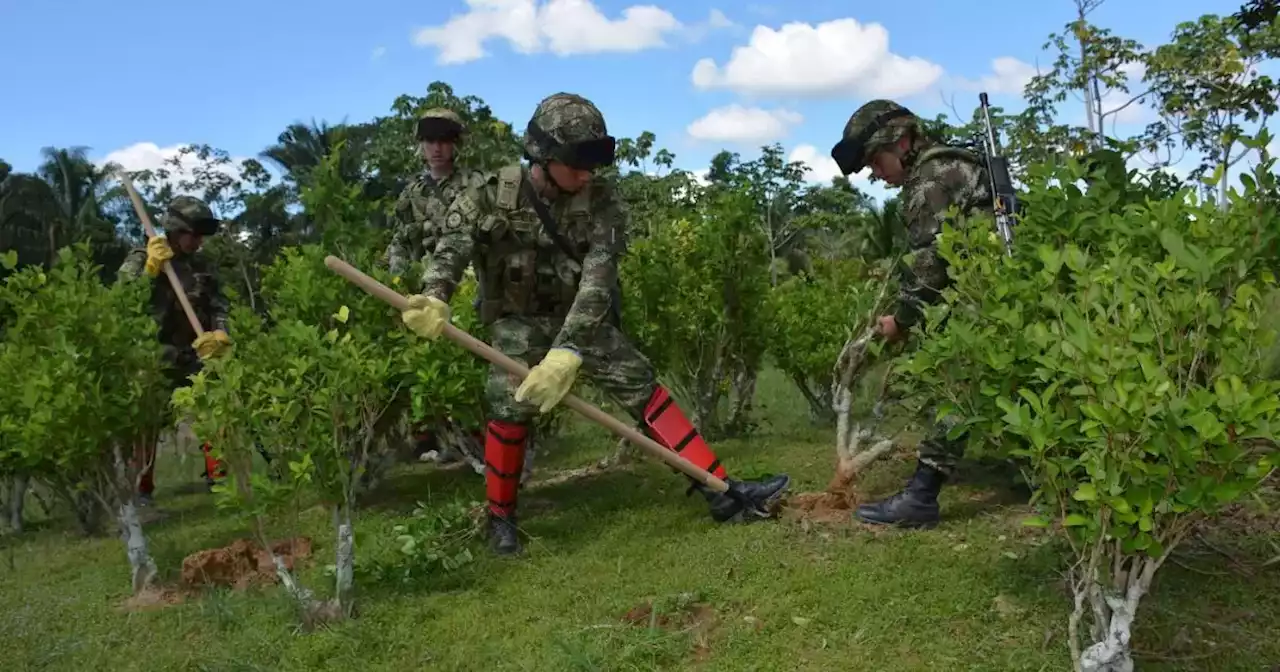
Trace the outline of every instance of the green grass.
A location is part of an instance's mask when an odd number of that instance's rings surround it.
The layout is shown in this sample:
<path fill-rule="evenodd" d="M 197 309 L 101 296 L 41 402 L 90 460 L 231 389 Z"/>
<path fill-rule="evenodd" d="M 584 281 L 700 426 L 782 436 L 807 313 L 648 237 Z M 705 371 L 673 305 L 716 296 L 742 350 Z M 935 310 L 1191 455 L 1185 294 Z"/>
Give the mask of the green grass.
<path fill-rule="evenodd" d="M 855 526 L 815 527 L 783 522 L 721 527 L 710 521 L 698 497 L 684 497 L 684 481 L 648 461 L 624 470 L 525 494 L 526 558 L 493 560 L 477 545 L 477 562 L 417 587 L 358 584 L 360 614 L 352 622 L 302 633 L 279 589 L 213 592 L 165 609 L 128 613 L 118 607 L 128 594 L 127 563 L 118 539 L 80 539 L 65 521 L 37 521 L 23 538 L 3 540 L 0 581 L 0 632 L 5 633 L 4 670 L 539 670 L 1069 670 L 1065 637 L 1068 600 L 1060 580 L 1062 565 L 1054 545 L 1017 522 L 1025 512 L 1017 494 L 976 468 L 943 495 L 945 523 L 930 532 L 878 532 Z M 1163 569 L 1139 615 L 1134 644 L 1143 670 L 1262 670 L 1280 661 L 1274 626 L 1280 619 L 1280 566 L 1258 569 L 1280 539 L 1274 516 L 1234 526 L 1203 544 L 1191 545 Z M 789 471 L 797 492 L 825 487 L 833 457 L 831 434 L 807 427 L 802 401 L 776 376 L 761 382 L 763 429 L 750 438 L 716 446 L 735 475 Z M 168 515 L 147 529 L 165 580 L 175 580 L 184 555 L 247 535 L 244 528 L 190 488 L 199 471 L 198 456 L 170 460 L 163 471 L 157 507 Z M 395 552 L 390 528 L 410 514 L 416 500 L 481 499 L 483 487 L 475 474 L 410 464 L 397 472 L 374 504 L 359 513 L 357 560 L 390 559 Z M 597 428 L 573 424 L 557 447 L 538 461 L 540 473 L 582 465 L 613 450 L 614 441 Z M 316 540 L 316 559 L 300 573 L 305 583 L 326 596 L 332 589 L 323 569 L 334 553 L 327 512 L 311 508 L 295 523 Z M 863 486 L 874 497 L 894 491 L 913 467 L 906 449 L 872 469 Z M 626 623 L 624 615 L 653 599 L 654 622 Z"/>

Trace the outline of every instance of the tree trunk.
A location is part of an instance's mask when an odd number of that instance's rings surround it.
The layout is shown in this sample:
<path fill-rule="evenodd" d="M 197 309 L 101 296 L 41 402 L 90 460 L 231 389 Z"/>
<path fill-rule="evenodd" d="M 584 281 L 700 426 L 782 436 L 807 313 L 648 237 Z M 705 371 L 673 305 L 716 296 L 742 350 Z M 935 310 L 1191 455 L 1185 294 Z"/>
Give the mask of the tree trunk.
<path fill-rule="evenodd" d="M 23 532 L 25 498 L 29 485 L 29 477 L 24 474 L 17 474 L 10 479 L 10 489 L 8 493 L 8 517 L 10 526 L 15 533 Z"/>
<path fill-rule="evenodd" d="M 755 397 L 758 378 L 758 371 L 753 367 L 741 365 L 735 373 L 732 381 L 733 403 L 727 427 L 735 434 L 745 431 L 749 425 Z"/>
<path fill-rule="evenodd" d="M 335 564 L 336 585 L 335 598 L 338 608 L 343 617 L 350 617 L 353 612 L 354 542 L 350 505 L 344 504 L 333 507 L 337 542 Z"/>
<path fill-rule="evenodd" d="M 121 538 L 124 543 L 131 570 L 131 582 L 133 593 L 136 595 L 151 586 L 157 574 L 157 568 L 149 553 L 147 542 L 133 500 L 129 498 L 119 505 L 118 520 Z"/>

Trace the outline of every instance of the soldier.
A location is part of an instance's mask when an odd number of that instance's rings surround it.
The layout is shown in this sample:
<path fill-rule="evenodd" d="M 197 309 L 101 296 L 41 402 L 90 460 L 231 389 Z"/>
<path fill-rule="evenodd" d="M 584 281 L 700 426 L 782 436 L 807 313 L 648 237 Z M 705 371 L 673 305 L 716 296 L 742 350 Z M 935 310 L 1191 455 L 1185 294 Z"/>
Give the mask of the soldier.
<path fill-rule="evenodd" d="M 396 203 L 393 236 L 385 257 L 392 274 L 402 275 L 412 262 L 430 256 L 434 251 L 445 209 L 462 189 L 483 184 L 486 178 L 480 171 L 455 172 L 456 151 L 466 132 L 461 118 L 454 111 L 444 108 L 432 108 L 423 113 L 416 126 L 416 136 L 425 168 L 404 190 Z"/>
<path fill-rule="evenodd" d="M 403 190 L 396 204 L 392 238 L 384 259 L 394 275 L 403 276 L 414 261 L 426 261 L 434 252 L 445 210 L 462 189 L 483 184 L 486 177 L 479 171 L 455 171 L 455 163 L 458 146 L 465 139 L 466 129 L 460 116 L 448 108 L 433 108 L 425 111 L 418 120 L 415 132 L 425 169 Z M 458 463 L 462 457 L 453 449 L 434 440 L 430 431 L 422 431 L 416 437 L 420 452 L 434 444 L 437 448 L 435 460 L 442 464 Z M 418 291 L 420 278 L 413 278 L 407 283 L 412 291 Z"/>
<path fill-rule="evenodd" d="M 845 126 L 842 140 L 830 152 L 845 176 L 870 166 L 873 176 L 902 189 L 901 197 L 910 248 L 910 266 L 903 269 L 898 304 L 893 314 L 879 317 L 877 330 L 889 342 L 901 340 L 921 318 L 924 305 L 936 303 L 949 280 L 944 260 L 937 254 L 936 241 L 950 206 L 957 206 L 964 213 L 993 210 L 989 178 L 981 158 L 968 151 L 939 144 L 929 138 L 918 118 L 905 107 L 888 100 L 873 100 L 855 111 Z M 917 469 L 904 490 L 885 500 L 858 507 L 855 516 L 866 523 L 932 528 L 939 520 L 938 493 L 964 451 L 962 439 L 948 440 L 944 426 L 920 443 Z"/>
<path fill-rule="evenodd" d="M 158 336 L 163 346 L 163 357 L 171 389 L 188 386 L 188 377 L 200 371 L 203 359 L 222 356 L 229 352 L 231 343 L 226 331 L 229 306 L 219 287 L 215 267 L 198 253 L 205 237 L 217 234 L 221 223 L 203 201 L 188 195 L 172 199 L 160 223 L 165 235 L 150 238 L 145 249 L 135 249 L 127 256 L 118 273 L 121 280 L 131 280 L 145 274 L 151 278 L 151 310 L 159 328 Z M 197 337 L 167 278 L 161 275 L 164 261 L 169 261 L 205 333 Z M 139 457 L 145 466 L 139 485 L 139 501 L 150 505 L 154 488 L 154 464 L 156 448 L 154 443 L 144 449 Z M 210 443 L 202 444 L 205 461 L 204 478 L 210 486 L 223 475 L 220 463 L 210 455 Z M 177 433 L 180 449 L 195 439 L 187 422 L 179 424 Z"/>
<path fill-rule="evenodd" d="M 657 442 L 723 479 L 727 470 L 656 378 L 652 365 L 610 318 L 611 290 L 616 284 L 619 256 L 625 246 L 626 216 L 611 183 L 593 172 L 614 163 L 615 139 L 608 135 L 602 114 L 589 100 L 563 92 L 542 100 L 525 130 L 525 155 L 531 166 L 516 163 L 501 170 L 481 187 L 463 191 L 449 208 L 435 256 L 424 278 L 422 294 L 413 296 L 401 319 L 421 337 L 436 339 L 450 317 L 448 302 L 471 255 L 478 255 L 481 272 L 481 320 L 488 325 L 494 347 L 514 360 L 535 365 L 523 384 L 497 367 L 491 367 L 486 392 L 489 409 L 485 446 L 486 480 L 491 545 L 496 554 L 514 554 L 522 550 L 516 529 L 516 499 L 532 418 L 555 407 L 569 391 L 582 367 L 588 378 L 622 405 Z M 703 492 L 715 521 L 726 522 L 742 515 L 744 504 L 695 482 L 691 489 Z M 749 498 L 766 504 L 780 496 L 790 479 L 783 474 L 767 480 L 736 483 Z"/>

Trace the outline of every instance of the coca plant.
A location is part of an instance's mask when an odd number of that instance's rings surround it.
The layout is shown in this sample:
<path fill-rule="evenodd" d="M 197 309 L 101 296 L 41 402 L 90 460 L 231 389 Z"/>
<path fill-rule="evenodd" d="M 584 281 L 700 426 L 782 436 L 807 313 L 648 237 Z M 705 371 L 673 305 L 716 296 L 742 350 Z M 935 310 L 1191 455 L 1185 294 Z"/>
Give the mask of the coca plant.
<path fill-rule="evenodd" d="M 155 322 L 148 312 L 149 283 L 138 281 L 104 285 L 87 244 L 60 249 L 52 269 L 29 265 L 7 276 L 0 291 L 6 327 L 0 340 L 0 375 L 7 383 L 0 387 L 0 473 L 24 474 L 50 483 L 69 497 L 87 531 L 96 528 L 96 511 L 114 511 L 131 568 L 131 587 L 136 594 L 150 586 L 157 574 L 134 502 L 141 465 L 133 456 L 170 421 Z M 13 254 L 3 260 L 12 269 Z"/>
<path fill-rule="evenodd" d="M 298 509 L 306 498 L 317 498 L 331 509 L 334 523 L 337 584 L 333 600 L 317 602 L 277 561 L 277 573 L 302 607 L 305 620 L 328 620 L 352 615 L 355 557 L 354 513 L 370 467 L 405 438 L 398 413 L 410 407 L 428 418 L 445 417 L 478 424 L 484 367 L 473 356 L 447 342 L 434 343 L 416 337 L 402 325 L 397 311 L 325 268 L 326 247 L 285 248 L 275 262 L 262 270 L 262 296 L 268 317 L 262 319 L 244 307 L 236 308 L 231 326 L 237 342 L 235 356 L 210 366 L 174 402 L 195 416 L 197 433 L 219 437 L 215 445 L 232 465 L 228 486 L 219 489 L 224 505 L 240 509 L 255 521 L 262 545 L 271 547 L 267 527 L 282 513 Z M 313 172 L 303 200 L 318 212 L 335 253 L 389 285 L 397 284 L 379 264 L 379 236 L 359 234 L 366 215 L 378 207 L 342 181 L 335 156 L 326 158 Z M 453 300 L 460 328 L 474 328 L 470 292 L 462 292 Z M 275 480 L 254 472 L 250 462 L 258 444 L 271 456 Z"/>
<path fill-rule="evenodd" d="M 1273 468 L 1280 384 L 1266 379 L 1259 368 L 1276 335 L 1264 319 L 1265 296 L 1275 290 L 1275 204 L 1258 193 L 1275 193 L 1270 161 L 1248 175 L 1226 211 L 1198 200 L 1191 188 L 1165 198 L 1121 168 L 1120 158 L 1102 152 L 1089 165 L 1071 159 L 1060 167 L 1032 169 L 1013 257 L 1006 256 L 988 221 L 954 219 L 941 236 L 940 249 L 954 279 L 943 304 L 930 309 L 920 348 L 904 362 L 904 379 L 928 396 L 945 401 L 939 415 L 959 416 L 971 450 L 993 450 L 1023 459 L 1039 514 L 1027 523 L 1050 528 L 1070 545 L 1069 576 L 1074 601 L 1069 623 L 1070 643 L 1076 670 L 1132 670 L 1131 626 L 1154 575 L 1194 525 L 1250 493 Z"/>

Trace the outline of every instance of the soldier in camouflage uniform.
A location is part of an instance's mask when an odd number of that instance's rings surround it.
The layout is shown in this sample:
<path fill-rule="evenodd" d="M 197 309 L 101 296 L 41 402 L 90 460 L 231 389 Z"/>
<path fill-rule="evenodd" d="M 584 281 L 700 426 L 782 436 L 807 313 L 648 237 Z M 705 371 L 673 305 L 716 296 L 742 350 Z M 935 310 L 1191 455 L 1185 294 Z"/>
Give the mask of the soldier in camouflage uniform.
<path fill-rule="evenodd" d="M 458 143 L 464 138 L 465 130 L 462 120 L 454 111 L 444 108 L 432 108 L 423 113 L 416 126 L 416 134 L 425 168 L 403 191 L 395 207 L 395 223 L 391 242 L 386 253 L 386 261 L 393 274 L 402 275 L 413 262 L 432 256 L 439 237 L 439 228 L 447 207 L 462 189 L 483 184 L 486 177 L 479 171 L 456 172 L 454 166 Z"/>
<path fill-rule="evenodd" d="M 457 113 L 447 108 L 433 108 L 425 111 L 417 121 L 415 133 L 424 166 L 423 171 L 413 179 L 401 194 L 396 204 L 392 239 L 384 256 L 391 273 L 403 277 L 414 262 L 421 260 L 425 263 L 434 252 L 446 208 L 462 189 L 483 184 L 486 176 L 478 171 L 456 171 L 455 166 L 456 154 L 459 144 L 465 139 L 466 131 L 463 121 Z M 463 457 L 450 447 L 434 441 L 430 429 L 417 432 L 416 441 L 420 450 L 436 444 L 436 461 L 443 464 L 457 463 Z M 404 278 L 413 292 L 419 291 L 420 277 Z"/>
<path fill-rule="evenodd" d="M 146 274 L 151 284 L 151 309 L 158 326 L 169 383 L 173 390 L 188 385 L 188 377 L 200 371 L 203 359 L 222 356 L 230 351 L 231 343 L 226 331 L 229 305 L 221 291 L 214 266 L 198 253 L 204 237 L 218 233 L 221 223 L 203 201 L 188 195 L 172 199 L 159 223 L 165 235 L 150 238 L 146 247 L 132 250 L 118 271 L 121 281 L 129 281 Z M 170 262 L 205 333 L 197 337 L 168 279 L 162 273 L 164 261 Z M 154 461 L 156 448 L 154 444 L 145 448 L 139 458 L 146 466 L 139 485 L 141 503 L 150 503 L 154 486 Z M 210 485 L 222 474 L 221 465 L 210 454 L 210 444 L 204 443 L 202 448 L 205 458 L 205 479 Z M 180 423 L 177 433 L 179 444 L 195 443 L 188 422 Z"/>
<path fill-rule="evenodd" d="M 555 407 L 571 389 L 579 369 L 630 413 L 656 441 L 722 479 L 727 470 L 656 378 L 652 365 L 610 318 L 611 292 L 618 275 L 618 258 L 625 246 L 626 216 L 612 183 L 593 172 L 614 163 L 615 139 L 608 135 L 602 114 L 589 100 L 562 92 L 542 100 L 529 123 L 525 134 L 525 154 L 531 165 L 514 164 L 499 171 L 484 186 L 463 191 L 448 209 L 441 238 L 419 295 L 413 296 L 401 319 L 424 338 L 437 338 L 450 316 L 448 301 L 473 253 L 481 260 L 481 320 L 488 325 L 495 349 L 534 368 L 523 384 L 496 366 L 491 368 L 485 393 L 489 407 L 485 453 L 490 538 L 494 552 L 508 555 L 522 550 L 516 531 L 516 499 L 532 418 Z M 713 519 L 722 522 L 740 517 L 742 503 L 695 483 L 708 501 Z M 779 496 L 790 482 L 784 475 L 740 485 L 749 498 L 766 503 Z"/>
<path fill-rule="evenodd" d="M 870 166 L 874 177 L 903 188 L 901 198 L 910 247 L 910 265 L 904 268 L 897 308 L 893 314 L 878 318 L 878 331 L 889 342 L 904 338 L 910 328 L 920 321 L 923 307 L 937 302 L 949 280 L 945 262 L 937 253 L 936 242 L 949 208 L 954 205 L 965 214 L 993 209 L 988 175 L 981 158 L 968 151 L 935 143 L 927 136 L 917 117 L 904 107 L 888 100 L 874 100 L 860 107 L 847 122 L 842 139 L 830 152 L 845 176 Z M 917 470 L 904 490 L 883 501 L 860 506 L 855 515 L 864 522 L 930 528 L 939 521 L 938 493 L 964 451 L 961 439 L 947 440 L 945 426 L 937 428 L 919 447 Z"/>

